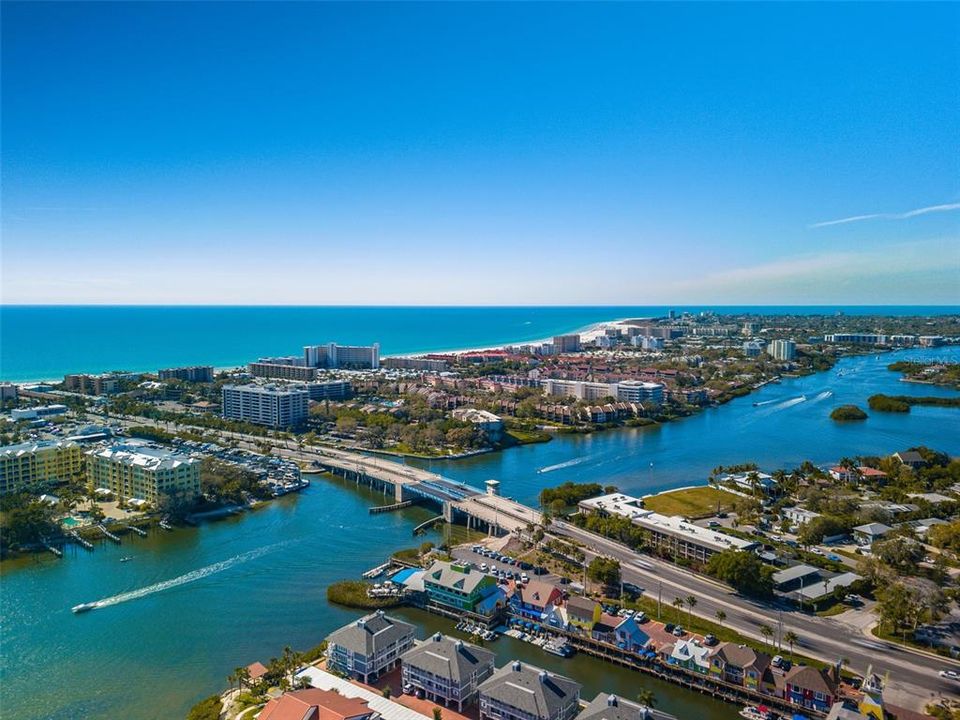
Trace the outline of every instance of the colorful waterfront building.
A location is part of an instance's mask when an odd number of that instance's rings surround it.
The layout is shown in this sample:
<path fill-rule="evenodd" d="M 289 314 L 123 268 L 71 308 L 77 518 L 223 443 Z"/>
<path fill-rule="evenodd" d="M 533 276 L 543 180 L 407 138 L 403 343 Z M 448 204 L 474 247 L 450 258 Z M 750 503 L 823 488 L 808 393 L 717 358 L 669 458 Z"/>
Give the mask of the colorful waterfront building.
<path fill-rule="evenodd" d="M 838 699 L 837 684 L 826 672 L 810 666 L 802 665 L 795 665 L 786 673 L 785 680 L 784 699 L 794 705 L 824 713 L 829 712 L 834 702 Z"/>
<path fill-rule="evenodd" d="M 771 660 L 770 656 L 745 645 L 728 642 L 720 645 L 710 657 L 710 674 L 726 682 L 755 690 L 762 691 L 774 690 L 772 674 L 769 672 Z"/>
<path fill-rule="evenodd" d="M 431 601 L 448 607 L 473 613 L 477 612 L 479 606 L 485 599 L 498 592 L 497 582 L 492 576 L 475 569 L 466 563 L 439 561 L 433 563 L 423 576 L 424 589 Z"/>

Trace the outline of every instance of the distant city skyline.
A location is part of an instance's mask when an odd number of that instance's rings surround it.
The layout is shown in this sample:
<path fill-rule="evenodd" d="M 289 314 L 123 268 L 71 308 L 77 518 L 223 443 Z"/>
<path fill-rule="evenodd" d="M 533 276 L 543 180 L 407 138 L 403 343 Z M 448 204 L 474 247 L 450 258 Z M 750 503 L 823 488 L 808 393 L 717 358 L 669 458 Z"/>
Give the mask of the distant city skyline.
<path fill-rule="evenodd" d="M 958 4 L 605 4 L 51 3 L 3 2 L 2 13 L 2 303 L 387 305 L 958 304 L 960 297 L 960 13 Z"/>

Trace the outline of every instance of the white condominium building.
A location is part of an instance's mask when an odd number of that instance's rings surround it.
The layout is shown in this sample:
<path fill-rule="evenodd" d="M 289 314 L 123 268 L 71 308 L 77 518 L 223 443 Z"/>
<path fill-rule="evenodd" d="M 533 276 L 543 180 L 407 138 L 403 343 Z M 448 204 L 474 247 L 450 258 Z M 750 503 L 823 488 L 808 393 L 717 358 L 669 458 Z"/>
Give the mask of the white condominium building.
<path fill-rule="evenodd" d="M 767 353 L 777 360 L 785 361 L 794 359 L 796 355 L 796 343 L 791 340 L 778 339 L 772 341 L 767 348 Z"/>
<path fill-rule="evenodd" d="M 310 395 L 305 386 L 294 386 L 280 387 L 273 385 L 251 385 L 225 385 L 222 390 L 222 410 L 224 419 L 243 421 L 279 428 L 295 426 L 306 420 Z"/>
<path fill-rule="evenodd" d="M 335 343 L 329 343 L 324 345 L 304 346 L 304 362 L 308 367 L 317 368 L 325 367 L 332 368 L 378 369 L 380 365 L 380 343 L 375 343 L 371 346 L 342 346 Z"/>

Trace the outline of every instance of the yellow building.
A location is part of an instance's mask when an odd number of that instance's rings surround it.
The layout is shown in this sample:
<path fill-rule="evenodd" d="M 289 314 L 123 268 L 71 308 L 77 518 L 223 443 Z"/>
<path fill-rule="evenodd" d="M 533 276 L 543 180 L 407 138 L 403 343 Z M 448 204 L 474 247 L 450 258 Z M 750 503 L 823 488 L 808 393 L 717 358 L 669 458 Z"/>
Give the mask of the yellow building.
<path fill-rule="evenodd" d="M 164 501 L 181 502 L 192 502 L 200 493 L 200 460 L 168 450 L 139 444 L 129 443 L 94 449 L 87 453 L 87 479 L 92 490 L 101 489 L 109 490 L 119 500 L 125 502 L 146 502 L 158 508 Z"/>
<path fill-rule="evenodd" d="M 83 454 L 78 444 L 70 441 L 40 441 L 0 447 L 0 495 L 14 492 L 40 490 L 45 483 L 65 481 L 81 475 L 83 467 Z"/>

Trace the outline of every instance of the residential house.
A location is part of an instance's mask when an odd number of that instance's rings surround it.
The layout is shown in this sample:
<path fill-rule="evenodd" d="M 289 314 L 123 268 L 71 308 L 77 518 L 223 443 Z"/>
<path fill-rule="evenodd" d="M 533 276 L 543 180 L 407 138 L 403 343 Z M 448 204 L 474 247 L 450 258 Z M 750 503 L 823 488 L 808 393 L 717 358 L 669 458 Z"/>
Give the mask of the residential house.
<path fill-rule="evenodd" d="M 710 673 L 722 680 L 734 684 L 761 691 L 773 686 L 773 679 L 770 670 L 771 657 L 765 653 L 761 652 L 742 644 L 728 643 L 719 646 L 710 657 Z"/>
<path fill-rule="evenodd" d="M 710 672 L 711 662 L 710 657 L 712 649 L 703 645 L 695 639 L 682 639 L 671 645 L 666 646 L 659 651 L 668 664 L 677 666 L 706 675 Z"/>
<path fill-rule="evenodd" d="M 666 713 L 612 694 L 600 693 L 584 709 L 577 717 L 577 720 L 676 720 L 675 717 Z"/>
<path fill-rule="evenodd" d="M 614 641 L 617 646 L 630 652 L 639 653 L 645 650 L 650 643 L 651 638 L 647 633 L 642 630 L 636 616 L 631 616 L 623 620 L 614 630 Z"/>
<path fill-rule="evenodd" d="M 375 720 L 380 717 L 378 713 L 370 708 L 365 700 L 344 697 L 334 691 L 310 688 L 285 693 L 268 701 L 259 715 L 259 720 Z"/>
<path fill-rule="evenodd" d="M 883 523 L 876 522 L 872 522 L 853 528 L 854 540 L 861 546 L 870 546 L 875 541 L 883 537 L 893 529 L 893 528 Z"/>
<path fill-rule="evenodd" d="M 511 609 L 518 615 L 541 622 L 547 622 L 552 625 L 560 622 L 557 610 L 562 601 L 562 593 L 558 587 L 543 581 L 532 579 L 524 585 L 517 587 L 511 598 Z"/>
<path fill-rule="evenodd" d="M 424 573 L 423 584 L 430 600 L 448 607 L 475 613 L 479 603 L 498 591 L 496 579 L 490 575 L 473 568 L 468 563 L 448 562 L 438 560 Z"/>
<path fill-rule="evenodd" d="M 414 646 L 415 626 L 385 615 L 382 611 L 377 611 L 337 630 L 328 636 L 328 666 L 331 670 L 345 674 L 366 683 L 375 678 L 382 672 L 392 669 L 398 664 L 402 654 Z"/>
<path fill-rule="evenodd" d="M 781 516 L 788 521 L 793 526 L 801 527 L 821 514 L 801 507 L 784 508 L 781 512 Z"/>
<path fill-rule="evenodd" d="M 834 702 L 838 699 L 837 686 L 833 679 L 824 671 L 805 665 L 795 665 L 786 674 L 784 699 L 795 705 L 825 713 L 829 712 Z"/>
<path fill-rule="evenodd" d="M 571 630 L 578 629 L 590 633 L 593 629 L 594 625 L 600 621 L 602 614 L 602 606 L 594 600 L 580 596 L 572 596 L 565 602 L 568 624 Z"/>
<path fill-rule="evenodd" d="M 496 672 L 479 686 L 480 720 L 572 720 L 579 711 L 580 684 L 559 674 L 552 673 L 537 667 L 515 661 Z"/>
<path fill-rule="evenodd" d="M 915 469 L 927 464 L 920 453 L 916 451 L 910 450 L 911 451 L 906 451 L 894 453 L 892 457 L 901 463 Z"/>
<path fill-rule="evenodd" d="M 448 705 L 453 702 L 461 713 L 464 706 L 474 700 L 480 684 L 494 673 L 494 657 L 492 652 L 462 641 L 436 633 L 430 639 L 408 651 L 402 657 L 402 676 L 404 684 L 408 683 L 421 690 L 428 699 Z"/>

